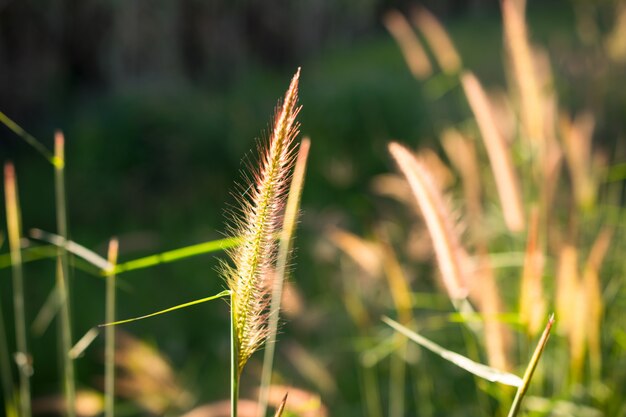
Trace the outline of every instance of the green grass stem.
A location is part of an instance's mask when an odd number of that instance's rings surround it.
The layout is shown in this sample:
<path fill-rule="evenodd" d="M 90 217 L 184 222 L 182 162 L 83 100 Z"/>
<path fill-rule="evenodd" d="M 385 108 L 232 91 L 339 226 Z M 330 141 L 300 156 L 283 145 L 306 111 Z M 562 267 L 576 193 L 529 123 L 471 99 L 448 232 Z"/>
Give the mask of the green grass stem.
<path fill-rule="evenodd" d="M 114 417 L 114 399 L 115 391 L 114 387 L 115 379 L 115 326 L 108 326 L 105 330 L 105 390 L 104 394 L 105 400 L 105 417 Z M 107 276 L 106 287 L 106 301 L 105 312 L 106 322 L 115 322 L 116 296 L 116 275 L 113 273 Z M 113 267 L 117 262 L 119 244 L 116 238 L 110 240 L 108 251 L 108 261 Z"/>
<path fill-rule="evenodd" d="M 69 274 L 68 253 L 64 246 L 59 246 L 57 250 L 58 261 L 57 278 L 58 293 L 61 310 L 61 319 L 59 323 L 59 329 L 61 344 L 61 365 L 63 370 L 64 388 L 66 403 L 67 417 L 75 417 L 76 397 L 74 364 L 69 355 L 72 344 L 71 305 L 71 292 L 69 282 Z M 55 199 L 57 230 L 58 234 L 66 241 L 68 240 L 67 211 L 65 184 L 65 142 L 63 134 L 57 130 L 55 137 L 54 157 Z"/>

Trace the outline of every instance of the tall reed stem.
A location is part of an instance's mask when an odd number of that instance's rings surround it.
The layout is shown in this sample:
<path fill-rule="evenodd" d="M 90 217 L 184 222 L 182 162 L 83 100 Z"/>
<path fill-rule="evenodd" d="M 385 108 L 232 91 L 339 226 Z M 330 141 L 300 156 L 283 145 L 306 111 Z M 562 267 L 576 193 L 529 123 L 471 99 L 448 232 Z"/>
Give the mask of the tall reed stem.
<path fill-rule="evenodd" d="M 115 326 L 107 326 L 105 330 L 105 417 L 114 417 L 115 373 Z M 114 238 L 109 242 L 108 255 L 108 261 L 111 266 L 110 268 L 112 272 L 106 276 L 106 310 L 105 315 L 107 324 L 115 321 L 116 299 L 116 283 L 115 266 L 117 262 L 119 245 L 118 240 Z"/>
<path fill-rule="evenodd" d="M 276 334 L 277 332 L 284 281 L 287 274 L 287 266 L 291 249 L 291 244 L 296 227 L 301 196 L 306 169 L 306 164 L 310 147 L 310 138 L 304 138 L 301 143 L 295 166 L 286 206 L 278 253 L 277 264 L 274 278 L 270 308 L 269 323 L 269 333 L 265 349 L 259 397 L 259 408 L 258 417 L 264 417 L 267 412 L 267 406 L 275 349 Z"/>
<path fill-rule="evenodd" d="M 61 308 L 60 332 L 61 338 L 61 364 L 63 369 L 64 387 L 67 415 L 69 417 L 75 417 L 75 373 L 73 360 L 69 356 L 69 352 L 72 346 L 72 337 L 68 256 L 65 245 L 60 245 L 57 250 L 59 265 L 57 272 L 57 290 Z M 55 196 L 57 232 L 67 242 L 68 236 L 64 169 L 65 165 L 64 148 L 64 137 L 61 131 L 56 131 L 55 136 L 54 158 L 55 178 Z"/>
<path fill-rule="evenodd" d="M 7 163 L 4 168 L 5 182 L 5 191 L 7 226 L 12 265 L 14 314 L 15 318 L 16 344 L 17 350 L 15 357 L 18 367 L 19 374 L 20 412 L 21 417 L 31 417 L 30 392 L 30 383 L 29 379 L 32 371 L 28 353 L 26 333 L 26 322 L 25 317 L 23 275 L 20 244 L 21 224 L 17 185 L 14 167 L 11 163 Z"/>

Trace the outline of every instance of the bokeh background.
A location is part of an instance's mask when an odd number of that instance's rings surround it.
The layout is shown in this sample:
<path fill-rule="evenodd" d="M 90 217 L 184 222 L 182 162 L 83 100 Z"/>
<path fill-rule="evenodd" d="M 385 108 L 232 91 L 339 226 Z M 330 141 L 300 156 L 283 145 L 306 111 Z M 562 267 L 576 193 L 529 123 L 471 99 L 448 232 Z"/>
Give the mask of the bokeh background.
<path fill-rule="evenodd" d="M 385 148 L 390 139 L 437 148 L 437 135 L 442 126 L 459 123 L 468 118 L 468 107 L 458 87 L 442 88 L 436 79 L 419 82 L 412 76 L 396 44 L 381 22 L 384 14 L 393 8 L 409 13 L 414 1 L 371 0 L 231 1 L 1 0 L 0 5 L 0 110 L 51 149 L 55 129 L 62 129 L 66 138 L 66 167 L 70 238 L 104 255 L 109 237 L 119 236 L 121 261 L 222 237 L 225 210 L 235 201 L 230 193 L 247 156 L 254 160 L 255 139 L 266 137 L 275 107 L 296 68 L 302 67 L 300 92 L 302 133 L 311 137 L 312 145 L 292 276 L 300 300 L 294 315 L 283 324 L 279 338 L 277 366 L 282 382 L 320 393 L 334 415 L 363 415 L 363 399 L 358 381 L 358 338 L 342 303 L 343 284 L 334 253 L 321 231 L 336 225 L 367 236 L 375 219 L 386 214 L 387 204 L 372 192 L 371 181 L 375 175 L 395 170 Z M 533 41 L 548 50 L 561 106 L 573 114 L 590 108 L 597 120 L 593 143 L 611 155 L 623 154 L 626 129 L 626 54 L 608 50 L 605 40 L 618 24 L 619 1 L 571 1 L 528 1 L 528 23 Z M 129 325 L 121 329 L 150 344 L 168 358 L 180 384 L 194 398 L 179 409 L 228 397 L 228 307 L 220 300 Z M 214 254 L 129 273 L 119 278 L 118 317 L 135 316 L 219 292 L 225 285 L 217 273 Z M 422 2 L 444 23 L 466 66 L 474 71 L 488 89 L 506 85 L 499 2 L 484 0 Z M 0 160 L 16 163 L 24 227 L 55 231 L 53 168 L 10 130 L 0 125 Z M 75 270 L 72 282 L 75 339 L 104 319 L 104 281 Z M 60 388 L 56 358 L 55 326 L 31 339 L 35 368 L 33 390 L 35 398 L 56 394 Z M 54 261 L 40 261 L 26 265 L 27 319 L 33 319 L 54 285 Z M 102 385 L 102 342 L 98 339 L 76 363 L 80 388 L 100 389 Z M 440 404 L 475 403 L 476 392 L 467 389 L 472 379 L 454 370 L 439 374 L 454 381 L 441 388 Z M 8 268 L 0 271 L 0 291 L 5 316 L 10 323 L 10 282 Z M 124 398 L 118 415 L 148 413 Z M 259 356 L 250 365 L 251 382 L 260 371 Z M 440 363 L 430 367 L 433 379 L 446 366 Z M 313 357 L 313 371 L 307 370 L 304 357 Z M 430 281 L 418 284 L 424 291 L 435 288 Z M 250 397 L 252 387 L 244 386 L 243 397 Z M 461 405 L 453 414 L 463 415 Z"/>

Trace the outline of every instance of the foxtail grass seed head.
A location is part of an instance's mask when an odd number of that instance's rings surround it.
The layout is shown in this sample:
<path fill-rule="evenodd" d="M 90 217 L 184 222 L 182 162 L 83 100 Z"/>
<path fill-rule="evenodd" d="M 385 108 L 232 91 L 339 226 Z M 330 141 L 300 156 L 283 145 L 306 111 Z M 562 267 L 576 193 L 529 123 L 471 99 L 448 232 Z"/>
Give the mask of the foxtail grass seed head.
<path fill-rule="evenodd" d="M 468 255 L 461 246 L 452 224 L 452 216 L 444 203 L 443 198 L 426 166 L 415 157 L 411 151 L 398 143 L 393 142 L 388 145 L 389 151 L 407 180 L 422 213 L 431 238 L 441 273 L 442 280 L 450 298 L 453 302 L 460 301 L 468 296 Z"/>
<path fill-rule="evenodd" d="M 223 264 L 222 272 L 231 291 L 233 322 L 236 338 L 238 373 L 242 370 L 247 360 L 264 342 L 268 334 L 268 308 L 271 295 L 273 270 L 277 251 L 277 241 L 276 236 L 280 229 L 283 211 L 289 188 L 296 151 L 294 140 L 299 130 L 299 124 L 295 121 L 300 108 L 297 104 L 298 83 L 300 71 L 299 68 L 292 80 L 283 102 L 277 112 L 272 132 L 266 147 L 262 152 L 258 166 L 252 174 L 251 184 L 243 184 L 240 201 L 239 212 L 232 214 L 233 222 L 229 227 L 229 231 L 243 240 L 242 244 L 228 251 L 232 264 Z"/>

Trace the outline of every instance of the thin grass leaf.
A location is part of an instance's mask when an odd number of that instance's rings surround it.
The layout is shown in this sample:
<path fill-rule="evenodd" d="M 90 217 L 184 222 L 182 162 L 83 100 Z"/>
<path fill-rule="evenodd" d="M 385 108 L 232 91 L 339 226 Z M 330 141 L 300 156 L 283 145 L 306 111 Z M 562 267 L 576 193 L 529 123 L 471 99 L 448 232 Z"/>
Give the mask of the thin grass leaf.
<path fill-rule="evenodd" d="M 104 271 L 108 271 L 113 270 L 113 265 L 101 256 L 87 248 L 73 241 L 66 239 L 59 235 L 43 231 L 35 228 L 30 230 L 30 236 L 34 239 L 45 241 L 59 247 L 64 247 L 69 252 L 80 257 L 91 264 Z"/>
<path fill-rule="evenodd" d="M 381 320 L 387 324 L 395 330 L 403 334 L 415 342 L 446 360 L 475 375 L 486 380 L 511 386 L 518 387 L 522 384 L 522 379 L 516 375 L 493 368 L 476 362 L 455 352 L 446 349 L 409 329 L 397 322 L 387 317 L 383 317 Z"/>
<path fill-rule="evenodd" d="M 212 296 L 196 300 L 171 307 L 166 309 L 142 316 L 134 318 L 122 320 L 110 323 L 105 323 L 98 326 L 100 327 L 113 326 L 136 321 L 156 316 L 180 309 L 203 303 L 209 301 L 223 297 L 230 296 L 231 292 L 230 290 L 225 290 Z"/>
<path fill-rule="evenodd" d="M 47 246 L 22 247 L 22 263 L 28 263 L 28 262 L 51 258 L 57 255 L 57 247 L 53 245 L 45 245 Z M 0 255 L 0 269 L 11 267 L 11 253 L 4 253 Z"/>
<path fill-rule="evenodd" d="M 27 132 L 15 122 L 7 116 L 7 115 L 0 111 L 0 122 L 6 126 L 17 135 L 21 138 L 38 152 L 54 166 L 63 166 L 63 160 L 60 160 L 54 155 L 39 141 Z"/>
<path fill-rule="evenodd" d="M 518 386 L 518 389 L 508 414 L 508 417 L 515 417 L 518 413 L 520 409 L 522 399 L 527 391 L 534 372 L 548 340 L 554 321 L 554 314 L 551 314 L 541 337 L 522 378 L 522 384 Z"/>
<path fill-rule="evenodd" d="M 242 240 L 238 237 L 230 237 L 221 239 L 209 241 L 176 249 L 124 262 L 116 265 L 112 272 L 118 275 L 127 272 L 150 267 L 161 264 L 173 262 L 190 257 L 206 254 L 223 250 L 231 249 L 241 244 Z"/>

